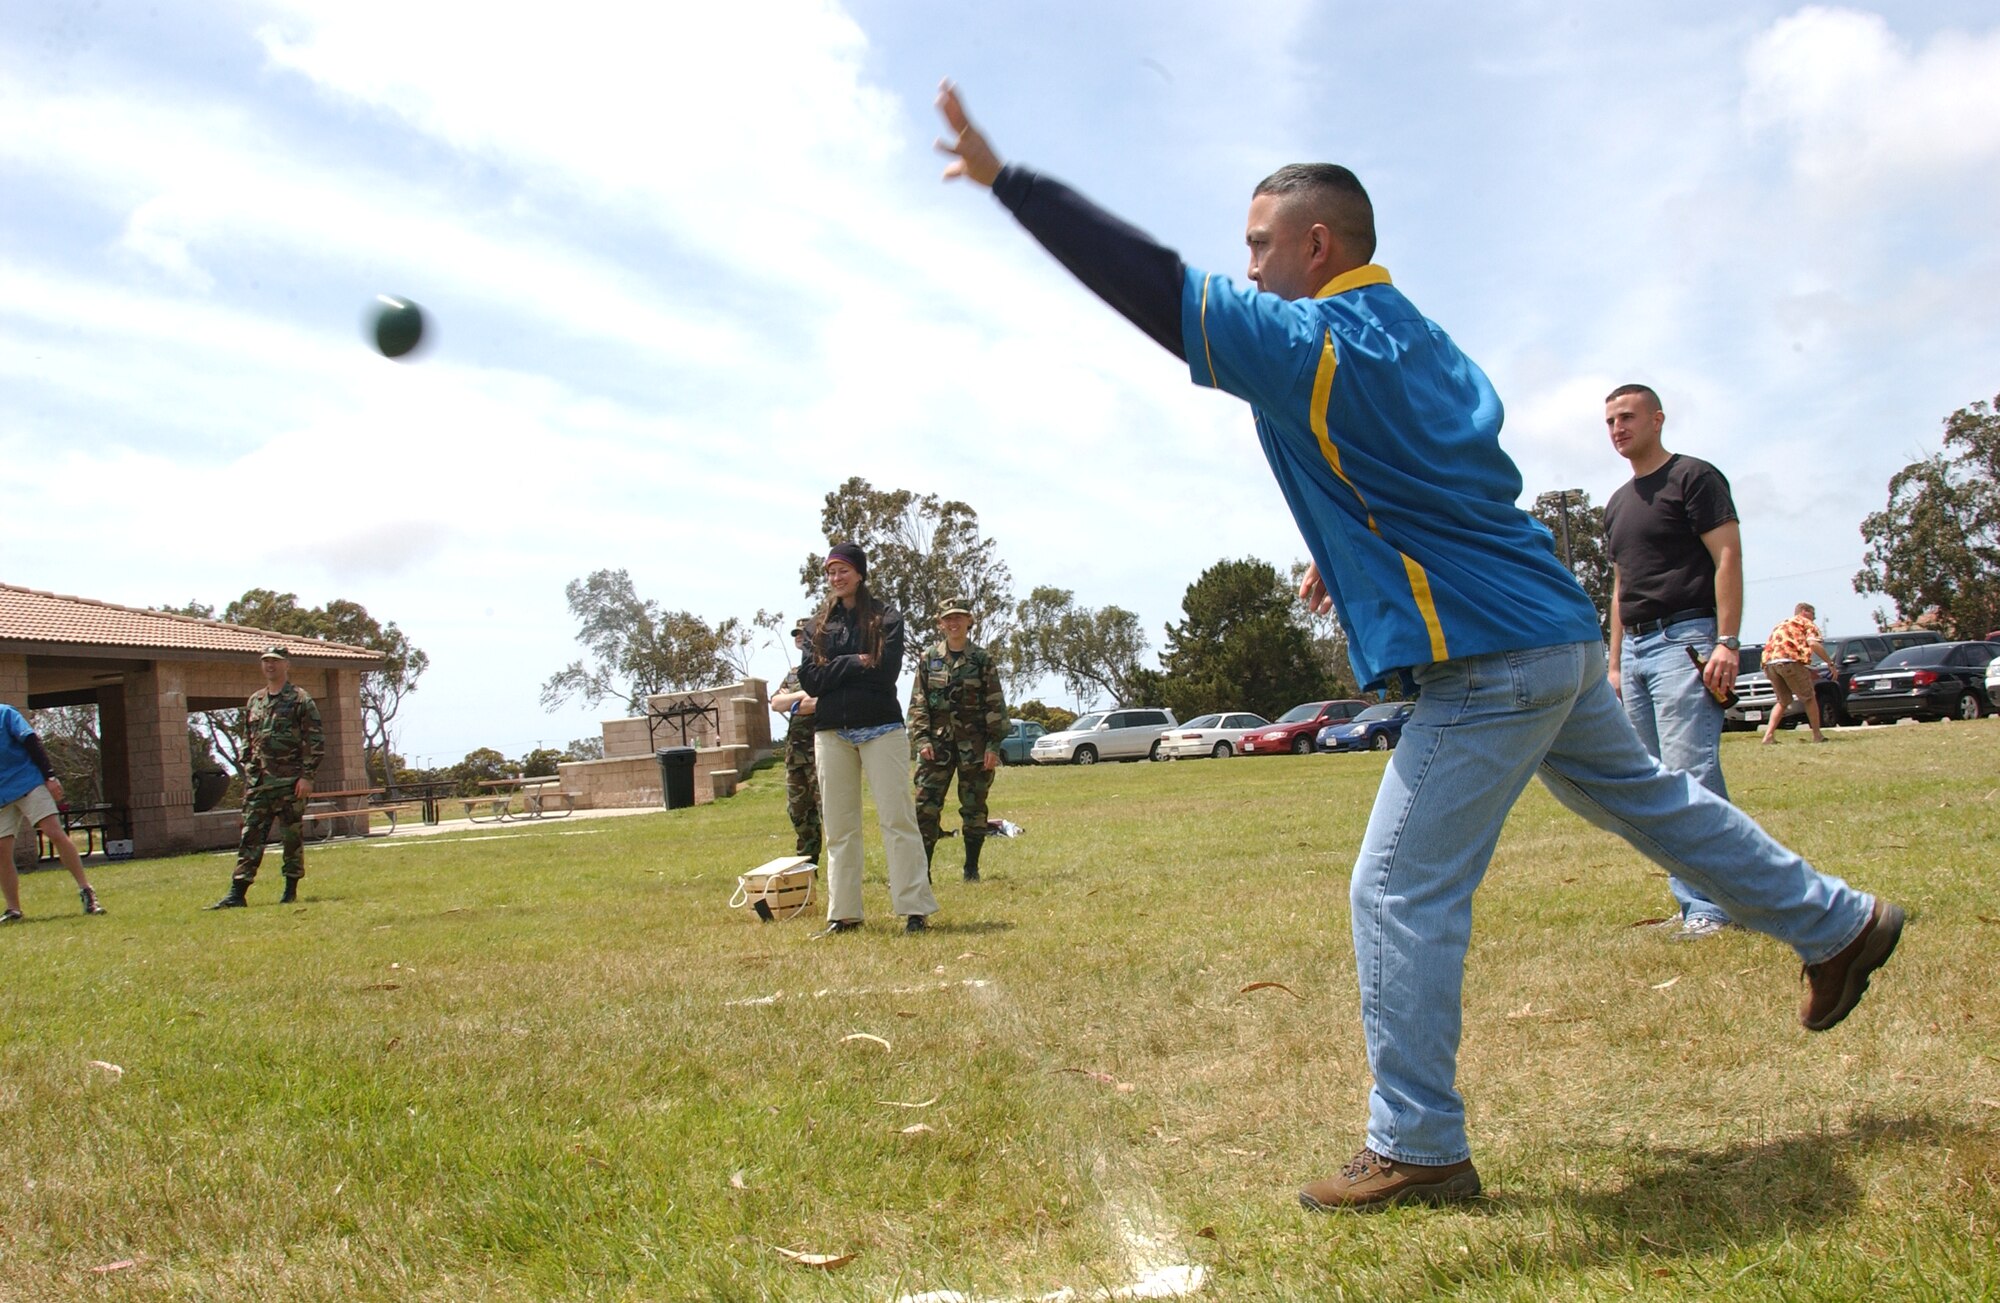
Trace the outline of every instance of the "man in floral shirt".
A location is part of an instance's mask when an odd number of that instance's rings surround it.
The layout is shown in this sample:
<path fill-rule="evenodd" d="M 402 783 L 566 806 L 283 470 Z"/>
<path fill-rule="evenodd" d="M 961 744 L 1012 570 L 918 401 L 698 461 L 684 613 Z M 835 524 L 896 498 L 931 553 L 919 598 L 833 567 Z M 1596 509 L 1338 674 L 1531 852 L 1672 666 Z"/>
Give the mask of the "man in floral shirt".
<path fill-rule="evenodd" d="M 1798 603 L 1792 616 L 1772 629 L 1766 641 L 1761 666 L 1774 690 L 1776 702 L 1762 736 L 1763 744 L 1773 744 L 1780 723 L 1794 698 L 1804 703 L 1813 742 L 1824 742 L 1819 705 L 1809 664 L 1811 657 L 1816 656 L 1831 668 L 1832 664 L 1815 623 L 1816 609 L 1809 603 Z"/>

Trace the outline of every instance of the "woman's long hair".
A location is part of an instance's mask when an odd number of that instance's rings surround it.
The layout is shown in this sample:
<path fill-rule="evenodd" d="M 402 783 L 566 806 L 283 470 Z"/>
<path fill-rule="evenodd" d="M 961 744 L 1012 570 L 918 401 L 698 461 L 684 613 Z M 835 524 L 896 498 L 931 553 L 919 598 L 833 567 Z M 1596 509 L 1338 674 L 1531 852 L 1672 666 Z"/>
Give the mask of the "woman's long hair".
<path fill-rule="evenodd" d="M 880 610 L 865 579 L 857 581 L 854 604 L 851 609 L 854 626 L 858 632 L 858 641 L 862 650 L 876 657 L 879 664 L 883 649 Z M 816 663 L 825 664 L 827 660 L 824 644 L 828 619 L 840 600 L 829 590 L 828 597 L 812 627 L 812 650 Z"/>

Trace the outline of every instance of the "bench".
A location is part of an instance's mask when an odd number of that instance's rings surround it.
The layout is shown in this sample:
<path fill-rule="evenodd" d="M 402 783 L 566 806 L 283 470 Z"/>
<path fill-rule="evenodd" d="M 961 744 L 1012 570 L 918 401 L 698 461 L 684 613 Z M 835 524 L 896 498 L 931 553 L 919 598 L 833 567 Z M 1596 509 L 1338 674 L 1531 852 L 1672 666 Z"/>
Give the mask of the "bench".
<path fill-rule="evenodd" d="M 403 802 L 377 803 L 387 789 L 368 788 L 313 793 L 301 818 L 305 833 L 310 834 L 314 825 L 324 825 L 320 840 L 330 840 L 333 834 L 335 822 L 342 819 L 361 818 L 364 822 L 363 836 L 367 835 L 372 815 L 379 812 L 388 814 L 390 834 L 395 831 L 398 815 L 412 809 L 422 810 L 422 802 Z M 358 799 L 363 803 L 351 805 L 346 803 Z"/>
<path fill-rule="evenodd" d="M 563 818 L 575 811 L 575 794 L 560 788 L 560 778 L 550 778 L 543 780 L 523 783 L 521 790 L 524 816 L 530 818 Z M 557 811 L 550 808 L 549 802 L 557 799 L 562 802 L 562 809 Z"/>
<path fill-rule="evenodd" d="M 368 806 L 364 811 L 368 814 L 386 814 L 389 822 L 388 834 L 392 834 L 396 831 L 398 814 L 414 810 L 421 813 L 425 808 L 425 803 L 421 801 L 386 803 Z"/>
<path fill-rule="evenodd" d="M 321 808 L 315 808 L 310 804 L 301 817 L 302 833 L 310 838 L 315 825 L 325 821 L 324 826 L 319 835 L 322 841 L 331 839 L 334 829 L 333 820 L 365 817 L 365 812 L 331 805 Z"/>
<path fill-rule="evenodd" d="M 497 821 L 511 819 L 564 818 L 575 810 L 575 795 L 561 789 L 559 776 L 537 778 L 510 778 L 480 781 L 480 787 L 492 790 L 474 797 L 464 798 L 467 819 L 475 822 Z M 485 820 L 473 812 L 476 805 L 489 805 L 491 813 Z M 518 813 L 512 809 L 512 798 L 518 792 L 522 799 L 522 808 Z M 559 812 L 549 804 L 558 798 L 563 805 Z"/>
<path fill-rule="evenodd" d="M 81 857 L 88 857 L 103 848 L 115 829 L 122 838 L 130 838 L 129 820 L 125 808 L 112 804 L 105 803 L 77 806 L 60 806 L 58 812 L 62 829 L 66 832 L 84 831 L 84 846 L 78 849 Z M 56 859 L 55 847 L 36 829 L 38 860 Z"/>
<path fill-rule="evenodd" d="M 461 798 L 467 820 L 474 823 L 500 821 L 506 819 L 514 792 L 510 791 L 495 793 L 487 793 Z M 490 808 L 486 818 L 482 819 L 475 811 L 482 805 Z"/>

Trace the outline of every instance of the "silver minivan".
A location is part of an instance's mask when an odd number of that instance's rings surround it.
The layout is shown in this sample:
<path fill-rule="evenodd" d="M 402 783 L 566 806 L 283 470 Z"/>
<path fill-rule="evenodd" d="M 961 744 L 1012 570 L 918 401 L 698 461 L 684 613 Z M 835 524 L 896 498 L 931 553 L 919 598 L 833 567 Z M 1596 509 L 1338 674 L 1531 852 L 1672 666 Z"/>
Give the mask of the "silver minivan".
<path fill-rule="evenodd" d="M 1067 730 L 1046 734 L 1035 741 L 1030 757 L 1037 763 L 1090 765 L 1102 760 L 1126 760 L 1157 759 L 1160 735 L 1178 723 L 1171 711 L 1157 708 L 1120 708 L 1080 716 Z"/>

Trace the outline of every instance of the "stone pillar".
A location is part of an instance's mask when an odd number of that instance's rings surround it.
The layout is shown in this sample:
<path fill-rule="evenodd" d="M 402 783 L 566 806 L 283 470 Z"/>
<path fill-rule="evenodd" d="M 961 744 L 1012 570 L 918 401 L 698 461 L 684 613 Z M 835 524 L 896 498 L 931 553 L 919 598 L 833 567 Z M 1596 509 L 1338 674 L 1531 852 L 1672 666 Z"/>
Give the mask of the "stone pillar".
<path fill-rule="evenodd" d="M 125 746 L 129 793 L 127 804 L 137 854 L 157 855 L 195 848 L 197 839 L 192 808 L 192 773 L 187 736 L 188 721 L 183 665 L 170 661 L 155 661 L 144 671 L 127 675 L 125 686 Z"/>
<path fill-rule="evenodd" d="M 98 688 L 97 701 L 101 781 L 105 801 L 130 809 L 132 805 L 128 726 L 124 685 L 111 684 Z"/>
<path fill-rule="evenodd" d="M 18 710 L 26 711 L 29 690 L 26 657 L 22 655 L 0 655 L 0 701 L 13 706 Z"/>
<path fill-rule="evenodd" d="M 325 748 L 314 786 L 320 791 L 353 791 L 369 787 L 359 694 L 360 672 L 351 669 L 329 668 L 324 672 L 323 689 L 313 694 L 321 714 Z M 365 816 L 352 820 L 340 820 L 340 833 L 359 834 L 366 830 Z"/>

